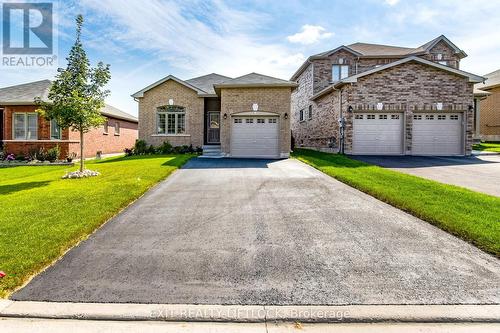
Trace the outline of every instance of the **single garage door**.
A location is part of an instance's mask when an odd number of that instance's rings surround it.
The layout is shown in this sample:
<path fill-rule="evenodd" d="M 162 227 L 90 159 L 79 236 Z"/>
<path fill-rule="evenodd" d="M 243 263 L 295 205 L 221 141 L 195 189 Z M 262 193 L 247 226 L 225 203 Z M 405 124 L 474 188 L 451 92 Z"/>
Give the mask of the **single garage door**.
<path fill-rule="evenodd" d="M 353 153 L 360 155 L 398 155 L 403 154 L 403 113 L 363 113 L 354 115 L 353 132 Z"/>
<path fill-rule="evenodd" d="M 260 117 L 235 117 L 232 119 L 231 146 L 231 157 L 260 158 L 279 158 L 279 130 L 278 117 Z"/>
<path fill-rule="evenodd" d="M 463 140 L 462 131 L 462 113 L 426 113 L 424 114 L 414 114 L 413 119 L 412 142 L 412 155 L 463 155 L 462 140 Z"/>

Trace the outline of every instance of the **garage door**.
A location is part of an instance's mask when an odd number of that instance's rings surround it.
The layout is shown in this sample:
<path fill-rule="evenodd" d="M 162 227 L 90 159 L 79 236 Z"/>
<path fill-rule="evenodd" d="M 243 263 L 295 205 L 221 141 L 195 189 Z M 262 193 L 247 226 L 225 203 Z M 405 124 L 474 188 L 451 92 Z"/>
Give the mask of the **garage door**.
<path fill-rule="evenodd" d="M 278 138 L 279 130 L 278 117 L 235 117 L 232 119 L 231 146 L 231 157 L 270 158 L 279 158 L 279 142 Z"/>
<path fill-rule="evenodd" d="M 413 119 L 412 142 L 412 155 L 463 155 L 462 134 L 462 113 L 447 114 L 429 113 L 427 114 L 414 114 Z"/>
<path fill-rule="evenodd" d="M 353 133 L 353 153 L 360 155 L 398 155 L 403 154 L 403 113 L 364 113 L 364 114 L 354 114 Z"/>

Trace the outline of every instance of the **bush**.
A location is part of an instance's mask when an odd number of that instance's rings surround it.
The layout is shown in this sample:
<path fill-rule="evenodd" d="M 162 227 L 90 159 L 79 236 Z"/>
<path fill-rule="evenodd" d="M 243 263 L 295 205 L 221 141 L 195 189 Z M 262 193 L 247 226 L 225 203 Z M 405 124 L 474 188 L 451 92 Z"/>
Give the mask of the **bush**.
<path fill-rule="evenodd" d="M 18 161 L 25 161 L 25 156 L 22 154 L 17 154 L 19 155 L 15 156 L 15 160 Z"/>
<path fill-rule="evenodd" d="M 152 145 L 150 145 L 147 150 L 146 153 L 149 154 L 155 154 L 156 152 L 156 148 Z"/>
<path fill-rule="evenodd" d="M 161 154 L 169 154 L 171 153 L 173 148 L 171 144 L 167 141 L 164 141 L 162 145 L 158 147 L 158 152 Z"/>
<path fill-rule="evenodd" d="M 47 152 L 45 148 L 41 147 L 40 147 L 38 151 L 35 154 L 35 159 L 42 162 L 47 160 Z"/>
<path fill-rule="evenodd" d="M 136 140 L 133 150 L 135 155 L 143 155 L 147 153 L 148 147 L 146 141 L 137 139 L 139 140 Z"/>
<path fill-rule="evenodd" d="M 59 159 L 60 152 L 60 148 L 57 144 L 55 147 L 48 149 L 46 155 L 46 159 L 50 162 L 54 162 Z"/>
<path fill-rule="evenodd" d="M 130 156 L 134 155 L 134 151 L 133 148 L 126 148 L 125 147 L 124 152 L 126 156 Z"/>

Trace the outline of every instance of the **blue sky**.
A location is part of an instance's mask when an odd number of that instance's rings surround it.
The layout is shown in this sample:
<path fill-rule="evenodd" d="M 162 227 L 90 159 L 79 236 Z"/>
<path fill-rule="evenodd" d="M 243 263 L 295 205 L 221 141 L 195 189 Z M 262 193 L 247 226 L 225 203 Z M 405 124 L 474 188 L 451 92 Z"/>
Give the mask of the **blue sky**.
<path fill-rule="evenodd" d="M 461 62 L 461 69 L 478 74 L 484 74 L 500 68 L 500 0 L 434 1 L 396 0 L 361 0 L 339 1 L 328 0 L 244 1 L 211 1 L 189 0 L 178 1 L 156 0 L 71 0 L 56 2 L 57 39 L 60 66 L 64 66 L 64 59 L 74 40 L 74 17 L 81 12 L 85 19 L 83 42 L 92 63 L 99 61 L 111 64 L 112 78 L 108 88 L 112 91 L 109 103 L 130 113 L 137 114 L 137 105 L 129 95 L 170 73 L 183 79 L 214 72 L 230 76 L 242 75 L 252 71 L 288 79 L 309 55 L 356 42 L 363 42 L 415 47 L 443 34 L 469 55 Z M 0 87 L 53 77 L 55 70 L 6 70 L 1 68 Z"/>

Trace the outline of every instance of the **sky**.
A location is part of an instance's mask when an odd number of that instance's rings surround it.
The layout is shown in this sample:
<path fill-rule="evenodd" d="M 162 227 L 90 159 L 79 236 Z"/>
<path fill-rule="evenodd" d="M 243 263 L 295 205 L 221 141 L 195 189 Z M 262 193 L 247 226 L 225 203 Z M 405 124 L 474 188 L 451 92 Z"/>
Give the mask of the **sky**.
<path fill-rule="evenodd" d="M 500 69 L 500 0 L 451 0 L 447 1 L 391 0 L 355 0 L 345 1 L 323 0 L 242 1 L 236 0 L 216 0 L 212 1 L 190 0 L 175 1 L 161 0 L 66 0 L 45 2 L 55 2 L 55 25 L 59 66 L 65 67 L 65 58 L 75 39 L 75 18 L 78 13 L 84 15 L 83 43 L 92 65 L 100 61 L 111 65 L 111 79 L 107 88 L 112 92 L 106 102 L 129 113 L 137 115 L 137 104 L 129 95 L 170 74 L 186 79 L 214 72 L 233 77 L 255 72 L 288 79 L 310 55 L 357 42 L 373 43 L 409 47 L 417 47 L 443 34 L 469 55 L 461 63 L 461 69 L 480 75 Z M 45 79 L 52 79 L 56 73 L 55 69 L 6 69 L 0 66 L 0 87 Z"/>

